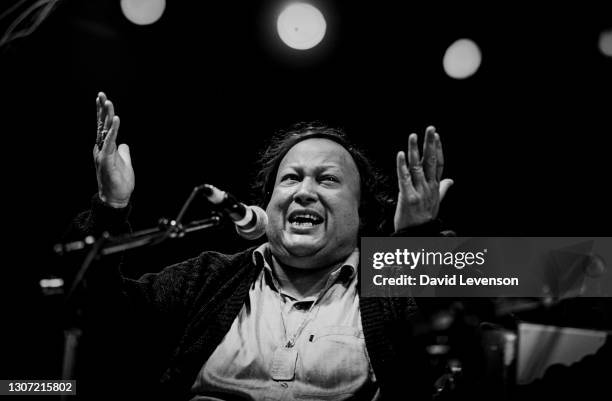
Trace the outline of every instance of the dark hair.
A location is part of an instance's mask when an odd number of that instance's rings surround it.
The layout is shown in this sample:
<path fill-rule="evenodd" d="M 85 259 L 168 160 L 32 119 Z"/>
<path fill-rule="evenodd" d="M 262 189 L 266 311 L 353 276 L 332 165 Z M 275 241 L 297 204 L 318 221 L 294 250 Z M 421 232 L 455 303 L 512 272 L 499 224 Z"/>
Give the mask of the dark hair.
<path fill-rule="evenodd" d="M 298 143 L 305 140 L 315 138 L 321 138 L 333 141 L 345 148 L 352 157 L 360 174 L 360 188 L 361 196 L 359 209 L 360 223 L 360 236 L 376 235 L 386 230 L 388 212 L 393 202 L 386 192 L 386 181 L 366 156 L 364 152 L 350 141 L 341 129 L 332 127 L 316 122 L 310 123 L 297 123 L 287 130 L 278 132 L 272 139 L 265 151 L 261 155 L 259 161 L 260 167 L 255 180 L 254 191 L 256 200 L 264 209 L 269 202 L 274 188 L 276 177 L 280 163 L 289 150 Z"/>

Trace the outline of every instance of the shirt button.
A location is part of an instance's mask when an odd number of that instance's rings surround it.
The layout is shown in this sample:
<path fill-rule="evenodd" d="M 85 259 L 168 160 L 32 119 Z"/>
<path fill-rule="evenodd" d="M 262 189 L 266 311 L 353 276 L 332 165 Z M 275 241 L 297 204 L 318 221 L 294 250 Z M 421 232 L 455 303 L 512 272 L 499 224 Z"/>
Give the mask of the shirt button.
<path fill-rule="evenodd" d="M 288 384 L 284 382 L 282 382 L 281 385 L 283 388 L 287 388 L 288 386 Z"/>

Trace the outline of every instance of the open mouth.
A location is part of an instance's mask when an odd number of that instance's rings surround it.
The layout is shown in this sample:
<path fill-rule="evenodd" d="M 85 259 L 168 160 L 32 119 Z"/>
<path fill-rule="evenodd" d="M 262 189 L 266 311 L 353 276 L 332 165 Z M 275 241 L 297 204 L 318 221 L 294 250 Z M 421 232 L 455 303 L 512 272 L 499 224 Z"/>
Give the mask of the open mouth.
<path fill-rule="evenodd" d="M 308 210 L 302 211 L 294 211 L 289 214 L 288 219 L 289 222 L 292 226 L 302 228 L 308 228 L 313 227 L 319 224 L 323 223 L 324 219 L 320 214 L 314 211 Z"/>

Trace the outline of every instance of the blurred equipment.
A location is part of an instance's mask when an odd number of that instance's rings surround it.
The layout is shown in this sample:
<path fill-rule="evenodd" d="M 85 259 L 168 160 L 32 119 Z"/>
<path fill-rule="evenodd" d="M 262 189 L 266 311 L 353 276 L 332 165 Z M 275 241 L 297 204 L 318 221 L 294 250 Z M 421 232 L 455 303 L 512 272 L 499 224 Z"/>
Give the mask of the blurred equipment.
<path fill-rule="evenodd" d="M 605 344 L 608 333 L 603 331 L 558 327 L 527 323 L 520 323 L 518 329 L 518 351 L 516 384 L 520 385 L 527 384 L 543 377 L 547 368 L 555 364 L 561 364 L 567 366 L 579 361 L 586 356 L 594 354 Z"/>

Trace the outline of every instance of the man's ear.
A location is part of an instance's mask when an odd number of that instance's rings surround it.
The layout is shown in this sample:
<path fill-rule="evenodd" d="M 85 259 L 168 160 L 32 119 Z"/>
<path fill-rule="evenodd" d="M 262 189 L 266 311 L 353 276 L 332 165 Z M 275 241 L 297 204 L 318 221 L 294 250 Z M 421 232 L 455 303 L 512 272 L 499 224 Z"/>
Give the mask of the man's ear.
<path fill-rule="evenodd" d="M 367 211 L 367 207 L 366 206 L 365 208 L 363 204 L 360 204 L 358 209 L 359 223 L 358 235 L 361 236 L 365 234 L 365 235 L 369 234 L 366 232 L 368 228 L 367 225 L 367 219 L 365 218 L 366 214 L 363 210 Z"/>
<path fill-rule="evenodd" d="M 272 193 L 273 192 L 269 190 L 264 193 L 264 198 L 260 205 L 265 211 L 271 199 Z"/>

